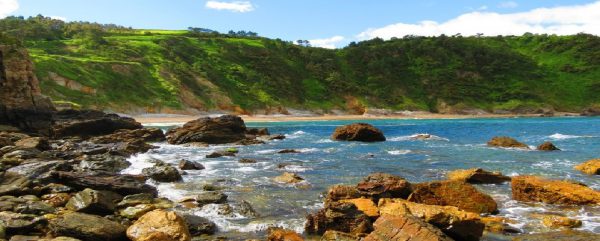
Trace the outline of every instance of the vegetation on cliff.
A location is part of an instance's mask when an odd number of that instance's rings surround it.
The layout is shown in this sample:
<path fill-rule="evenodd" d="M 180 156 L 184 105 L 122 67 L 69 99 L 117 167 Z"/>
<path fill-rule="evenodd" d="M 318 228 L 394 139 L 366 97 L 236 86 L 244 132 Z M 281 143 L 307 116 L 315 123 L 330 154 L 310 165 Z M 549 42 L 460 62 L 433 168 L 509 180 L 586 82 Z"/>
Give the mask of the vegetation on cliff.
<path fill-rule="evenodd" d="M 353 112 L 362 112 L 366 108 L 384 108 L 396 110 L 421 110 L 445 112 L 459 112 L 471 109 L 490 111 L 532 112 L 545 107 L 563 111 L 576 111 L 600 103 L 600 47 L 600 37 L 583 34 L 569 36 L 535 35 L 496 37 L 466 37 L 458 36 L 422 37 L 409 36 L 387 41 L 376 39 L 351 44 L 343 49 L 332 50 L 298 45 L 285 41 L 260 37 L 255 33 L 242 31 L 221 34 L 207 29 L 191 28 L 185 31 L 139 30 L 112 25 L 77 22 L 66 23 L 59 20 L 39 16 L 31 18 L 10 17 L 0 21 L 0 31 L 3 35 L 20 38 L 31 54 L 44 92 L 56 101 L 73 102 L 81 106 L 130 112 L 173 112 L 193 109 L 206 110 L 223 109 L 241 112 L 287 108 L 319 110 L 343 109 Z"/>

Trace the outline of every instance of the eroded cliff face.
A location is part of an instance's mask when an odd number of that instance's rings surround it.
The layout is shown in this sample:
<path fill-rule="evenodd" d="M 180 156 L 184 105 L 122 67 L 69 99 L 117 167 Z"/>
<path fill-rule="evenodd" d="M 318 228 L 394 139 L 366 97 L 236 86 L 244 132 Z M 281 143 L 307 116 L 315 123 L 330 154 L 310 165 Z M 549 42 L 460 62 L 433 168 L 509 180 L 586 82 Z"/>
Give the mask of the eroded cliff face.
<path fill-rule="evenodd" d="M 55 109 L 50 99 L 42 94 L 39 86 L 39 82 L 33 70 L 33 64 L 29 58 L 29 54 L 25 49 L 16 47 L 11 45 L 0 45 L 0 125 L 8 125 L 16 127 L 24 131 L 35 132 L 39 132 L 42 134 L 50 134 L 47 133 L 52 122 L 52 115 Z"/>

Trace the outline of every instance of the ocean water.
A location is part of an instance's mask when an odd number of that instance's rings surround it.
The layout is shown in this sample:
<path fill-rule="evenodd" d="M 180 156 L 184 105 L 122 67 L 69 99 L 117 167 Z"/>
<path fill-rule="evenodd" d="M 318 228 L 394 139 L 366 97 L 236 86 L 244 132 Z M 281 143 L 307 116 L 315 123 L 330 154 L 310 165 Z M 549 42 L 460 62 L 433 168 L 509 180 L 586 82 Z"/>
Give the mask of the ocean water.
<path fill-rule="evenodd" d="M 493 171 L 500 171 L 507 175 L 538 175 L 551 178 L 575 180 L 600 191 L 600 176 L 587 176 L 573 169 L 574 165 L 595 158 L 600 158 L 600 118 L 573 118 L 534 118 L 435 120 L 377 120 L 363 121 L 374 125 L 384 132 L 389 141 L 378 143 L 335 142 L 328 139 L 335 128 L 354 121 L 327 121 L 246 123 L 250 127 L 268 127 L 271 133 L 285 134 L 287 139 L 254 146 L 235 146 L 239 151 L 238 157 L 226 157 L 206 160 L 205 155 L 231 146 L 225 145 L 205 147 L 185 147 L 159 143 L 159 149 L 129 158 L 133 164 L 125 173 L 139 174 L 144 167 L 151 166 L 149 160 L 153 158 L 174 164 L 183 159 L 201 162 L 207 169 L 198 171 L 188 171 L 183 183 L 165 184 L 151 183 L 158 186 L 160 195 L 176 201 L 185 196 L 201 193 L 203 185 L 210 184 L 223 187 L 235 212 L 223 215 L 223 205 L 209 205 L 189 212 L 206 217 L 218 224 L 220 235 L 236 238 L 262 237 L 267 227 L 278 226 L 302 232 L 306 215 L 322 208 L 323 193 L 331 186 L 337 184 L 355 184 L 372 172 L 384 172 L 399 175 L 414 183 L 445 179 L 446 173 L 453 170 L 479 167 Z M 500 216 L 512 219 L 515 223 L 509 224 L 525 233 L 551 231 L 541 225 L 541 221 L 530 216 L 536 213 L 553 213 L 583 220 L 582 230 L 600 233 L 600 207 L 565 207 L 511 201 L 510 184 L 498 185 L 476 185 L 480 190 L 491 195 L 500 206 Z M 563 150 L 559 152 L 546 152 L 491 148 L 486 146 L 486 142 L 494 136 L 510 136 L 533 147 L 549 140 Z M 271 179 L 285 171 L 294 172 L 305 178 L 306 182 L 296 186 L 275 183 Z M 256 218 L 244 216 L 235 210 L 242 200 L 248 201 L 261 216 Z M 434 139 L 423 141 L 410 139 L 413 135 L 425 133 L 434 135 Z M 249 158 L 259 160 L 254 164 L 238 164 L 239 158 Z M 483 240 L 507 240 L 511 237 L 487 235 Z M 281 149 L 295 149 L 301 152 L 297 154 L 277 154 Z M 277 168 L 280 163 L 290 163 L 283 169 Z M 165 130 L 173 126 L 160 126 Z"/>

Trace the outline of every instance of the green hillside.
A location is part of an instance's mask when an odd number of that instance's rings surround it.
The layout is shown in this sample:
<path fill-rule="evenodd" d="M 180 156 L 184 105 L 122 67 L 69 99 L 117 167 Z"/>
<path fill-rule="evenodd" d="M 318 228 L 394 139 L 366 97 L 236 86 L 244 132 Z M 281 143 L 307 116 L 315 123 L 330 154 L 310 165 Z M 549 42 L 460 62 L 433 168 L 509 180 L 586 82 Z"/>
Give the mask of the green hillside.
<path fill-rule="evenodd" d="M 45 93 L 60 102 L 71 102 L 84 107 L 130 112 L 185 112 L 191 109 L 206 110 L 224 109 L 242 113 L 267 110 L 276 111 L 287 108 L 329 111 L 339 109 L 360 113 L 366 108 L 383 108 L 395 110 L 421 110 L 445 112 L 458 112 L 471 109 L 495 111 L 531 112 L 543 108 L 553 108 L 560 111 L 577 111 L 600 102 L 600 37 L 582 34 L 570 36 L 528 35 L 516 37 L 410 37 L 385 41 L 378 39 L 351 44 L 343 49 L 333 50 L 295 45 L 290 42 L 259 37 L 251 32 L 222 34 L 204 29 L 192 29 L 188 31 L 141 30 L 91 23 L 68 23 L 39 16 L 27 19 L 10 17 L 0 21 L 0 31 L 5 35 L 19 38 L 29 50 Z"/>

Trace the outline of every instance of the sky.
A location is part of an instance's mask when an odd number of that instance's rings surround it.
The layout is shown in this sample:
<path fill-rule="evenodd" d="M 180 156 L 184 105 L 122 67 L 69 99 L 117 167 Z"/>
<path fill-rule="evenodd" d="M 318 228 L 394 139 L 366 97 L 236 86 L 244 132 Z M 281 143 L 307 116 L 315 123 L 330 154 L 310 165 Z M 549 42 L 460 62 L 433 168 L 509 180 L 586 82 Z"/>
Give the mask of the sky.
<path fill-rule="evenodd" d="M 289 0 L 0 0 L 0 18 L 12 15 L 21 16 L 34 16 L 39 14 L 68 21 L 87 21 L 103 23 L 112 23 L 129 27 L 145 29 L 186 29 L 190 27 L 202 27 L 224 32 L 231 30 L 243 30 L 256 32 L 262 36 L 293 41 L 300 39 L 307 40 L 314 46 L 330 48 L 342 47 L 353 41 L 360 41 L 379 37 L 385 39 L 410 35 L 430 36 L 462 34 L 466 36 L 480 34 L 488 36 L 505 35 L 520 35 L 527 32 L 565 35 L 583 32 L 600 36 L 600 0 L 422 0 L 305 0 L 301 1 Z"/>

